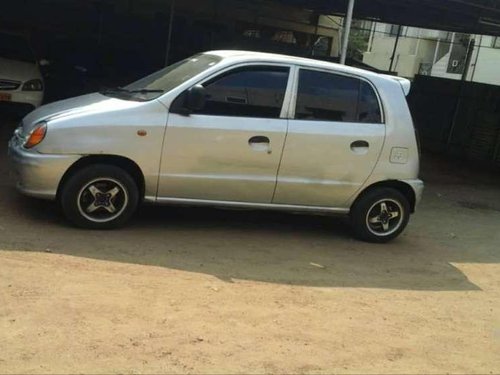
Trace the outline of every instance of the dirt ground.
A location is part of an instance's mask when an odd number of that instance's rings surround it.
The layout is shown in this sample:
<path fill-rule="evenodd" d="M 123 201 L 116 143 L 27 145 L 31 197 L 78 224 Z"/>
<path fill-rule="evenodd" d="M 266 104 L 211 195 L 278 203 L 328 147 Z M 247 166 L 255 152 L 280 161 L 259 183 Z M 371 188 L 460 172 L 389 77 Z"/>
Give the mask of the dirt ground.
<path fill-rule="evenodd" d="M 353 241 L 343 220 L 265 212 L 223 211 L 212 209 L 144 207 L 127 229 L 109 232 L 83 231 L 68 226 L 53 204 L 31 200 L 17 194 L 7 173 L 5 147 L 15 123 L 0 120 L 0 373 L 99 373 L 344 373 L 349 374 L 500 373 L 500 179 L 489 173 L 429 157 L 424 159 L 423 176 L 428 185 L 423 202 L 404 235 L 389 245 L 374 245 Z"/>

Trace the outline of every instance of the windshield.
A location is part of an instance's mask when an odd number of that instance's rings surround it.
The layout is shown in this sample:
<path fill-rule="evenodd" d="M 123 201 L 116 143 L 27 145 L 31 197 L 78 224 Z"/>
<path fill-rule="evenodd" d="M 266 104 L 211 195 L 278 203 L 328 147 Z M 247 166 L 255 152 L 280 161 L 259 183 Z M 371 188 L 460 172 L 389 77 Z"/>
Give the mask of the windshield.
<path fill-rule="evenodd" d="M 6 34 L 0 34 L 0 57 L 13 60 L 35 63 L 35 58 L 31 50 L 27 41 L 22 37 L 14 35 Z"/>
<path fill-rule="evenodd" d="M 206 70 L 221 61 L 221 57 L 207 54 L 199 54 L 176 63 L 124 87 L 116 89 L 106 90 L 103 94 L 110 96 L 114 96 L 130 100 L 145 101 L 155 99 Z"/>

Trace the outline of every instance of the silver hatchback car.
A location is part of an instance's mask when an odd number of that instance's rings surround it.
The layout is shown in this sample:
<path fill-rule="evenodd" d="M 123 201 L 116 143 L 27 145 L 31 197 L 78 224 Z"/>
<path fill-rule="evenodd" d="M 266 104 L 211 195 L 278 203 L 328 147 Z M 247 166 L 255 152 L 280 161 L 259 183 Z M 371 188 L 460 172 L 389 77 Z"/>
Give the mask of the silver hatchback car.
<path fill-rule="evenodd" d="M 235 208 L 270 209 L 316 213 L 349 215 L 357 238 L 373 242 L 385 242 L 396 237 L 404 230 L 422 195 L 423 183 L 418 179 L 419 155 L 415 133 L 405 96 L 410 90 L 410 81 L 330 63 L 287 56 L 239 51 L 212 51 L 188 58 L 127 86 L 45 105 L 25 117 L 8 146 L 18 179 L 18 189 L 28 196 L 58 200 L 66 217 L 79 227 L 102 229 L 114 228 L 124 224 L 132 215 L 140 202 L 218 206 Z"/>

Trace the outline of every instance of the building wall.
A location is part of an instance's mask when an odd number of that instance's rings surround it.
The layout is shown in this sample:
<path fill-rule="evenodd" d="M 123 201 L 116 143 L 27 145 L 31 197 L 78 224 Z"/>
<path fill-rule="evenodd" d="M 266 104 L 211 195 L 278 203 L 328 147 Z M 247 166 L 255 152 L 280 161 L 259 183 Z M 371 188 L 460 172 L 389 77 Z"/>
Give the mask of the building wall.
<path fill-rule="evenodd" d="M 414 38 L 403 37 L 399 39 L 392 70 L 403 77 L 413 78 L 419 71 L 421 64 L 426 63 L 430 64 L 433 60 L 434 53 L 436 46 L 436 41 L 422 40 Z M 393 51 L 395 42 L 395 38 L 389 37 L 383 38 L 374 38 L 371 51 L 367 52 L 363 55 L 363 62 L 379 69 L 388 70 L 390 66 L 390 61 Z"/>
<path fill-rule="evenodd" d="M 409 27 L 402 27 L 394 62 L 392 70 L 400 76 L 413 79 L 415 75 L 424 72 L 436 77 L 452 79 L 461 79 L 462 73 L 450 73 L 450 57 L 454 43 L 458 43 L 453 33 L 434 30 L 428 30 Z M 467 79 L 476 82 L 500 85 L 500 48 L 492 48 L 495 37 L 471 35 L 470 38 L 476 41 L 470 64 Z M 385 24 L 376 24 L 372 32 L 368 51 L 363 54 L 363 62 L 379 69 L 389 69 L 390 63 L 396 39 L 397 27 Z"/>
<path fill-rule="evenodd" d="M 500 62 L 500 48 L 492 48 L 493 40 L 494 38 L 490 36 L 472 36 L 476 42 L 468 72 L 467 79 L 469 81 L 488 84 L 500 85 L 500 70 L 499 66 Z M 462 74 L 453 74 L 446 71 L 449 64 L 450 56 L 448 52 L 443 58 L 436 62 L 432 70 L 432 76 L 451 79 L 462 79 Z"/>
<path fill-rule="evenodd" d="M 323 27 L 330 30 L 330 37 L 332 38 L 332 42 L 331 47 L 330 56 L 338 57 L 340 55 L 341 47 L 341 28 L 343 17 L 320 15 L 318 21 L 318 26 Z"/>
<path fill-rule="evenodd" d="M 473 76 L 472 78 L 474 82 L 486 83 L 489 84 L 500 85 L 500 49 L 485 48 L 480 50 L 476 66 L 471 68 Z"/>
<path fill-rule="evenodd" d="M 450 55 L 446 54 L 443 58 L 439 60 L 433 65 L 432 70 L 430 75 L 434 77 L 437 77 L 451 79 L 460 79 L 462 75 L 458 74 L 448 73 L 447 70 L 449 62 L 449 59 Z"/>

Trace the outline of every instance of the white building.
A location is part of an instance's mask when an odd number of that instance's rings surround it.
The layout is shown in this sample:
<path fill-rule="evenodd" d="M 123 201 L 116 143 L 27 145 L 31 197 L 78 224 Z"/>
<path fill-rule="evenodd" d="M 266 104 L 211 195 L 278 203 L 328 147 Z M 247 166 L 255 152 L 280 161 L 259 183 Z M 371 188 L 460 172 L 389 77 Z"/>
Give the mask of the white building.
<path fill-rule="evenodd" d="M 500 85 L 500 37 L 477 35 L 470 35 L 402 26 L 399 32 L 399 26 L 375 23 L 372 27 L 367 51 L 363 55 L 363 62 L 382 70 L 389 70 L 398 32 L 400 36 L 392 64 L 392 71 L 397 72 L 398 75 L 412 79 L 417 74 L 422 74 L 451 79 L 461 79 L 464 71 L 468 47 L 471 40 L 475 42 L 471 55 L 466 79 L 470 81 Z"/>

